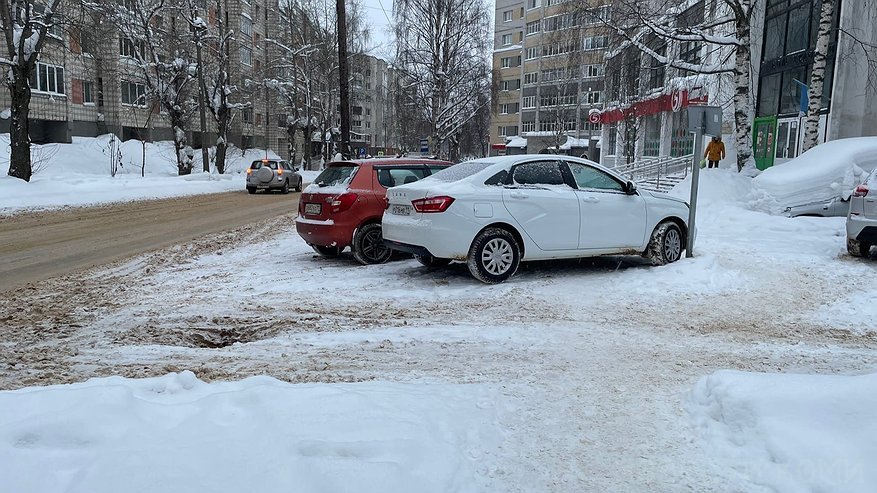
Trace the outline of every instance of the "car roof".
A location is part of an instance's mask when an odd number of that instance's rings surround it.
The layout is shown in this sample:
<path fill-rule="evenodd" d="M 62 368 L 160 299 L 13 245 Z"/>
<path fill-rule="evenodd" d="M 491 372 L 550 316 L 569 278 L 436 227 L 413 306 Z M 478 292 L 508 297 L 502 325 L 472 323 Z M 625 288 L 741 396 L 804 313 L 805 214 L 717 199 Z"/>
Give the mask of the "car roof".
<path fill-rule="evenodd" d="M 418 158 L 389 158 L 367 159 L 361 159 L 338 161 L 328 163 L 327 166 L 351 164 L 359 166 L 362 165 L 385 166 L 421 164 L 451 165 L 455 164 L 449 161 L 432 159 Z"/>

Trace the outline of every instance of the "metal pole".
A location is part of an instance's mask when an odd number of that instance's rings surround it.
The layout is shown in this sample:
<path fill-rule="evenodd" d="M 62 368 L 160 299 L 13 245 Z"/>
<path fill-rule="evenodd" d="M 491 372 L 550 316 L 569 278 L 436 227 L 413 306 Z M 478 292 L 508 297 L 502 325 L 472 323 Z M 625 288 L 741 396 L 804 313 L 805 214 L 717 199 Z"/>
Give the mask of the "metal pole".
<path fill-rule="evenodd" d="M 704 125 L 702 121 L 695 132 L 694 152 L 692 166 L 692 178 L 690 199 L 689 203 L 690 205 L 686 251 L 686 257 L 689 258 L 693 257 L 696 208 L 699 174 L 700 165 L 699 164 L 700 158 L 703 152 L 703 135 Z"/>

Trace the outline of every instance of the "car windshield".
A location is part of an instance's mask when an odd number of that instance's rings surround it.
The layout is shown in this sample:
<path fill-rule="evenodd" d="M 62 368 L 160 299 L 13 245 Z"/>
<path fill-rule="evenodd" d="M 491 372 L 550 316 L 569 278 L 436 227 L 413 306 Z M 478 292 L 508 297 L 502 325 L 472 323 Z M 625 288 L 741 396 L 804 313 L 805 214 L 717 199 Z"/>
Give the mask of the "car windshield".
<path fill-rule="evenodd" d="M 488 159 L 476 160 L 460 163 L 444 169 L 430 176 L 430 179 L 434 179 L 445 182 L 453 182 L 461 180 L 477 173 L 496 163 L 496 160 Z"/>
<path fill-rule="evenodd" d="M 345 185 L 349 183 L 353 176 L 357 166 L 353 165 L 338 165 L 336 166 L 331 166 L 322 171 L 314 181 L 315 184 L 320 187 Z"/>

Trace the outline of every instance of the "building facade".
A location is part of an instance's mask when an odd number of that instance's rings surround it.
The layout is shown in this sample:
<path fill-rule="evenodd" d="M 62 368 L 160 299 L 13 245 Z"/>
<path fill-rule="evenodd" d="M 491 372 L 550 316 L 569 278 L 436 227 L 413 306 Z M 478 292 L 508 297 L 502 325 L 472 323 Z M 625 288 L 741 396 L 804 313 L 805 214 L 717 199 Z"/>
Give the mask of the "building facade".
<path fill-rule="evenodd" d="M 533 153 L 562 151 L 581 154 L 598 142 L 599 125 L 589 121 L 589 114 L 603 107 L 604 83 L 604 57 L 608 43 L 606 29 L 596 16 L 608 15 L 610 6 L 587 3 L 589 13 L 583 9 L 584 3 L 559 0 L 497 0 L 493 64 L 498 91 L 491 119 L 491 145 L 493 154 L 528 152 Z"/>

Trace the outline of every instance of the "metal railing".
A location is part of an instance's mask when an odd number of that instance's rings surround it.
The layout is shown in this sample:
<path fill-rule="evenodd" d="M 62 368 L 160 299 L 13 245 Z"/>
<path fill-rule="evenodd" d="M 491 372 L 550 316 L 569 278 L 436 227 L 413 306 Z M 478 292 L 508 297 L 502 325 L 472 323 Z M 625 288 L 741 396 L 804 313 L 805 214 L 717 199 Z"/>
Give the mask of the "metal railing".
<path fill-rule="evenodd" d="M 670 175 L 677 175 L 681 174 L 681 177 L 686 177 L 690 169 L 693 158 L 692 154 L 676 157 L 667 156 L 644 159 L 627 164 L 616 165 L 615 171 L 637 182 L 647 182 L 654 183 L 655 188 L 660 188 L 661 184 L 661 180 Z"/>

